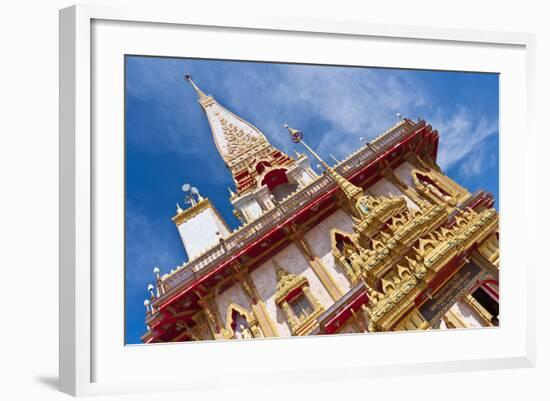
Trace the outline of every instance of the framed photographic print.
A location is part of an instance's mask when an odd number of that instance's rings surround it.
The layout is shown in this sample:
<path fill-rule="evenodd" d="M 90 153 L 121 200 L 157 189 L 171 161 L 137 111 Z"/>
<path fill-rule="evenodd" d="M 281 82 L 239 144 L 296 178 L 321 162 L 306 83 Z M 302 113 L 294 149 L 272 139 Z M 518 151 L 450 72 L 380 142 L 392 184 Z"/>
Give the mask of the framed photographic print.
<path fill-rule="evenodd" d="M 536 184 L 527 172 L 534 160 L 524 143 L 531 137 L 533 37 L 528 35 L 284 19 L 227 21 L 220 17 L 78 6 L 62 10 L 60 22 L 61 240 L 60 293 L 61 390 L 75 395 L 239 385 L 242 373 L 266 385 L 276 380 L 315 380 L 352 374 L 357 380 L 378 375 L 531 366 L 534 356 L 531 267 L 528 239 L 520 233 L 532 228 L 534 211 L 523 188 Z M 232 360 L 231 366 L 211 361 Z"/>

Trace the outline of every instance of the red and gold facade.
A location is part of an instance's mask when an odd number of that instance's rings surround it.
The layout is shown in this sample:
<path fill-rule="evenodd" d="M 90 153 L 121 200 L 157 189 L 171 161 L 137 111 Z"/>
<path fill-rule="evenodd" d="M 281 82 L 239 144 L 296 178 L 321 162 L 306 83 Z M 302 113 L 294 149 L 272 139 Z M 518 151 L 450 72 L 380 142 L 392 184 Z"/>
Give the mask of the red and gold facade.
<path fill-rule="evenodd" d="M 181 266 L 164 275 L 156 270 L 156 282 L 147 301 L 146 324 L 148 329 L 142 338 L 145 343 L 390 331 L 498 326 L 499 273 L 499 241 L 498 216 L 489 193 L 482 191 L 471 193 L 443 173 L 436 163 L 439 135 L 424 121 L 415 122 L 405 119 L 334 166 L 326 166 L 323 175 L 314 174 L 303 154 L 294 159 L 273 147 L 256 128 L 237 117 L 225 118 L 228 112 L 207 96 L 189 79 L 199 94 L 199 101 L 209 119 L 218 149 L 233 174 L 236 189 L 230 198 L 244 225 L 225 234 Z M 205 206 L 195 213 L 193 207 L 184 211 L 179 209 L 173 221 L 184 224 L 204 212 Z M 258 203 L 255 216 L 245 209 L 252 199 Z"/>

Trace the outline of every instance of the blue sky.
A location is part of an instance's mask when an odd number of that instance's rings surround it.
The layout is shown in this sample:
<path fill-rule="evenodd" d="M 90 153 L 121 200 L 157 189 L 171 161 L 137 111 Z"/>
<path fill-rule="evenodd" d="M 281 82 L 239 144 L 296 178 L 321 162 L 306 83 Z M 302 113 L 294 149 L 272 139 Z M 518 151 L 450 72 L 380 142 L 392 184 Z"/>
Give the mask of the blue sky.
<path fill-rule="evenodd" d="M 215 147 L 207 120 L 191 87 L 183 79 L 184 73 L 191 73 L 195 81 L 205 93 L 210 94 L 222 105 L 258 127 L 274 145 L 292 156 L 296 148 L 283 126 L 284 122 L 303 131 L 306 140 L 326 161 L 330 161 L 329 152 L 338 158 L 343 158 L 360 146 L 360 137 L 373 138 L 395 123 L 397 111 L 415 120 L 420 116 L 440 132 L 438 163 L 448 175 L 472 191 L 482 188 L 493 193 L 498 207 L 498 103 L 498 75 L 492 74 L 321 66 L 126 56 L 126 343 L 140 343 L 139 337 L 145 332 L 143 300 L 147 297 L 146 285 L 153 281 L 152 267 L 159 266 L 163 274 L 187 260 L 178 232 L 171 219 L 175 212 L 176 201 L 183 205 L 182 183 L 189 183 L 199 188 L 202 195 L 211 199 L 231 227 L 237 226 L 228 197 L 228 186 L 234 189 L 232 179 Z"/>

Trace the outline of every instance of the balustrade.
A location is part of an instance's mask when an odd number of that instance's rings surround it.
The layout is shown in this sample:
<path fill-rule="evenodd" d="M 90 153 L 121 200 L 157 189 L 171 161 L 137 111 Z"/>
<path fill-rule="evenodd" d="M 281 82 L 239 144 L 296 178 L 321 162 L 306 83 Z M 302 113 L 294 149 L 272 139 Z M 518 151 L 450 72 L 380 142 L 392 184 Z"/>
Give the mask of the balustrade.
<path fill-rule="evenodd" d="M 225 251 L 220 244 L 214 246 L 163 279 L 163 283 L 167 292 L 185 283 L 191 282 L 207 274 L 210 270 L 218 265 L 231 254 L 235 254 L 242 249 L 253 240 L 258 238 L 281 223 L 286 217 L 299 210 L 306 204 L 330 190 L 336 185 L 327 175 L 323 175 L 298 191 L 272 209 L 266 212 L 254 221 L 234 231 L 225 241 Z M 381 153 L 395 144 L 402 138 L 415 131 L 420 122 L 411 127 L 408 123 L 401 123 L 371 142 L 371 147 L 365 146 L 334 167 L 336 171 L 344 175 L 350 175 L 360 168 L 368 163 Z M 371 150 L 372 146 L 376 151 Z"/>

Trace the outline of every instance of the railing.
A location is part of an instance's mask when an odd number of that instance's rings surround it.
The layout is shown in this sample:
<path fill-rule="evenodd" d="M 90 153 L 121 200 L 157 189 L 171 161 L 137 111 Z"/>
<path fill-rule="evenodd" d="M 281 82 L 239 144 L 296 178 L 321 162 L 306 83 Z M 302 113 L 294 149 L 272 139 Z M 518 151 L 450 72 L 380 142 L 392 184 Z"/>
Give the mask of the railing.
<path fill-rule="evenodd" d="M 276 207 L 266 212 L 257 219 L 233 232 L 230 236 L 221 243 L 214 246 L 190 261 L 169 275 L 163 277 L 162 282 L 166 292 L 160 299 L 182 284 L 191 282 L 205 275 L 214 267 L 218 265 L 226 257 L 239 251 L 252 241 L 259 238 L 282 222 L 286 218 L 319 196 L 325 193 L 337 185 L 326 175 L 323 175 L 298 191 L 282 202 Z M 338 164 L 335 168 L 338 173 L 349 175 L 395 144 L 399 140 L 415 130 L 422 122 L 412 125 L 403 121 L 386 132 L 371 142 L 371 147 L 365 146 Z"/>

